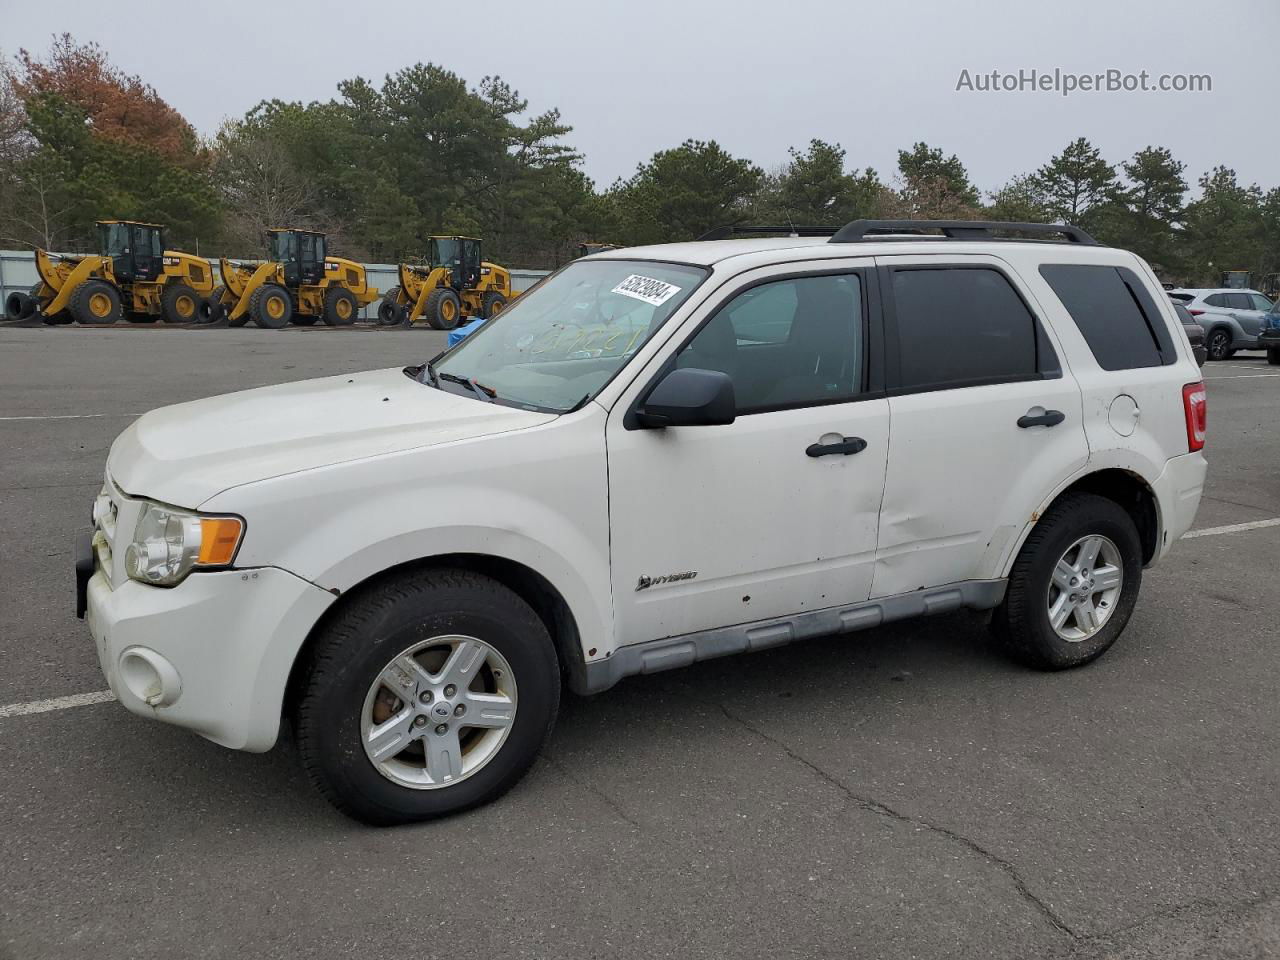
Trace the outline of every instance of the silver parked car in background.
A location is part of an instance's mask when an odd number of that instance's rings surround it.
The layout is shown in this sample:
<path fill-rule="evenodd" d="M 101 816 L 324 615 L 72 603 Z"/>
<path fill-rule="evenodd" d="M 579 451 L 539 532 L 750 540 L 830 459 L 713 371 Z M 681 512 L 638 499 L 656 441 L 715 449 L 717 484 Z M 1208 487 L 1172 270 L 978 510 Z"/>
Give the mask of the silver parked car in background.
<path fill-rule="evenodd" d="M 1220 288 L 1180 288 L 1167 291 L 1174 302 L 1180 302 L 1204 329 L 1207 357 L 1211 360 L 1226 360 L 1238 349 L 1264 349 L 1258 340 L 1266 317 L 1274 305 L 1270 299 L 1255 290 Z"/>

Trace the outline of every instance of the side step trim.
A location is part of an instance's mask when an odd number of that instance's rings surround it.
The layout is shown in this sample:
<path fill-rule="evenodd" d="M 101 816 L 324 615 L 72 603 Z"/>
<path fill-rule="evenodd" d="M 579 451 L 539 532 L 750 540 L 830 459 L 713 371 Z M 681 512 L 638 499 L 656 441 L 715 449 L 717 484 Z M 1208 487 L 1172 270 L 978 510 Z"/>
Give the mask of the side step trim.
<path fill-rule="evenodd" d="M 625 677 L 680 668 L 704 660 L 785 645 L 806 639 L 869 629 L 894 621 L 964 609 L 992 609 L 1002 602 L 1008 581 L 1002 580 L 966 581 L 843 607 L 827 608 L 774 619 L 709 630 L 621 647 L 609 658 L 586 664 L 584 682 L 577 693 L 590 694 L 607 690 Z"/>

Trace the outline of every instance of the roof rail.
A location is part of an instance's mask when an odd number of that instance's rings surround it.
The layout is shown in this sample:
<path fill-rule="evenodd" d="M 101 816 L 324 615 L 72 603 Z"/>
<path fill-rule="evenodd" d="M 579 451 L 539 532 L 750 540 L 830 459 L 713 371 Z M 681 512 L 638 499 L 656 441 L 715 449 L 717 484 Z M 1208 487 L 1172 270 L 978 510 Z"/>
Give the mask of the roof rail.
<path fill-rule="evenodd" d="M 1056 236 L 1062 238 L 1052 242 L 1064 242 L 1088 245 L 1098 245 L 1094 238 L 1079 228 L 1070 225 L 1023 222 L 945 220 L 884 220 L 863 219 L 850 222 L 834 233 L 829 243 L 849 243 L 887 239 L 884 234 L 923 234 L 928 230 L 939 230 L 946 239 L 965 240 L 1001 240 L 1010 238 L 994 236 L 995 231 L 1025 234 L 1040 238 Z"/>
<path fill-rule="evenodd" d="M 714 228 L 698 237 L 696 241 L 706 241 L 726 239 L 738 234 L 773 234 L 802 237 L 831 236 L 843 228 L 831 226 L 758 225 L 727 225 Z"/>

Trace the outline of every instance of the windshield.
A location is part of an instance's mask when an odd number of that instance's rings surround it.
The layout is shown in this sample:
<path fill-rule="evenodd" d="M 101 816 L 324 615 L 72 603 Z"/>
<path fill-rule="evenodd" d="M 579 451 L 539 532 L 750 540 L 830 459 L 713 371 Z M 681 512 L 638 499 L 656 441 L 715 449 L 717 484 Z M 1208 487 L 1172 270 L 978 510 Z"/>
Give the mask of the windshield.
<path fill-rule="evenodd" d="M 449 266 L 460 257 L 458 239 L 449 237 L 432 238 L 429 247 L 428 259 L 431 266 Z"/>
<path fill-rule="evenodd" d="M 272 261 L 281 262 L 293 261 L 297 259 L 297 237 L 293 232 L 269 233 L 269 256 Z"/>
<path fill-rule="evenodd" d="M 119 257 L 129 252 L 129 227 L 125 224 L 115 223 L 105 224 L 99 224 L 100 246 L 101 255 L 111 257 Z"/>
<path fill-rule="evenodd" d="M 495 319 L 485 323 L 445 356 L 435 367 L 436 373 L 481 384 L 500 403 L 566 412 L 594 396 L 688 297 L 708 272 L 704 268 L 649 261 L 602 260 L 573 262 L 518 298 Z"/>

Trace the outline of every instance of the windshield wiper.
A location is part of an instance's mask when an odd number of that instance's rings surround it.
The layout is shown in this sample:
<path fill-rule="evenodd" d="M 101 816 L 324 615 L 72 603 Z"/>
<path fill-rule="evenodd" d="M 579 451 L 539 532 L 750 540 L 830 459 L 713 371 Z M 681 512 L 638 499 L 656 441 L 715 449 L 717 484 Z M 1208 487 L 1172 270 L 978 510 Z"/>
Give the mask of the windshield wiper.
<path fill-rule="evenodd" d="M 491 388 L 479 383 L 473 378 L 469 378 L 446 372 L 436 374 L 437 379 L 452 382 L 466 386 L 472 390 L 478 398 L 486 402 L 492 402 L 497 396 L 496 391 Z"/>

